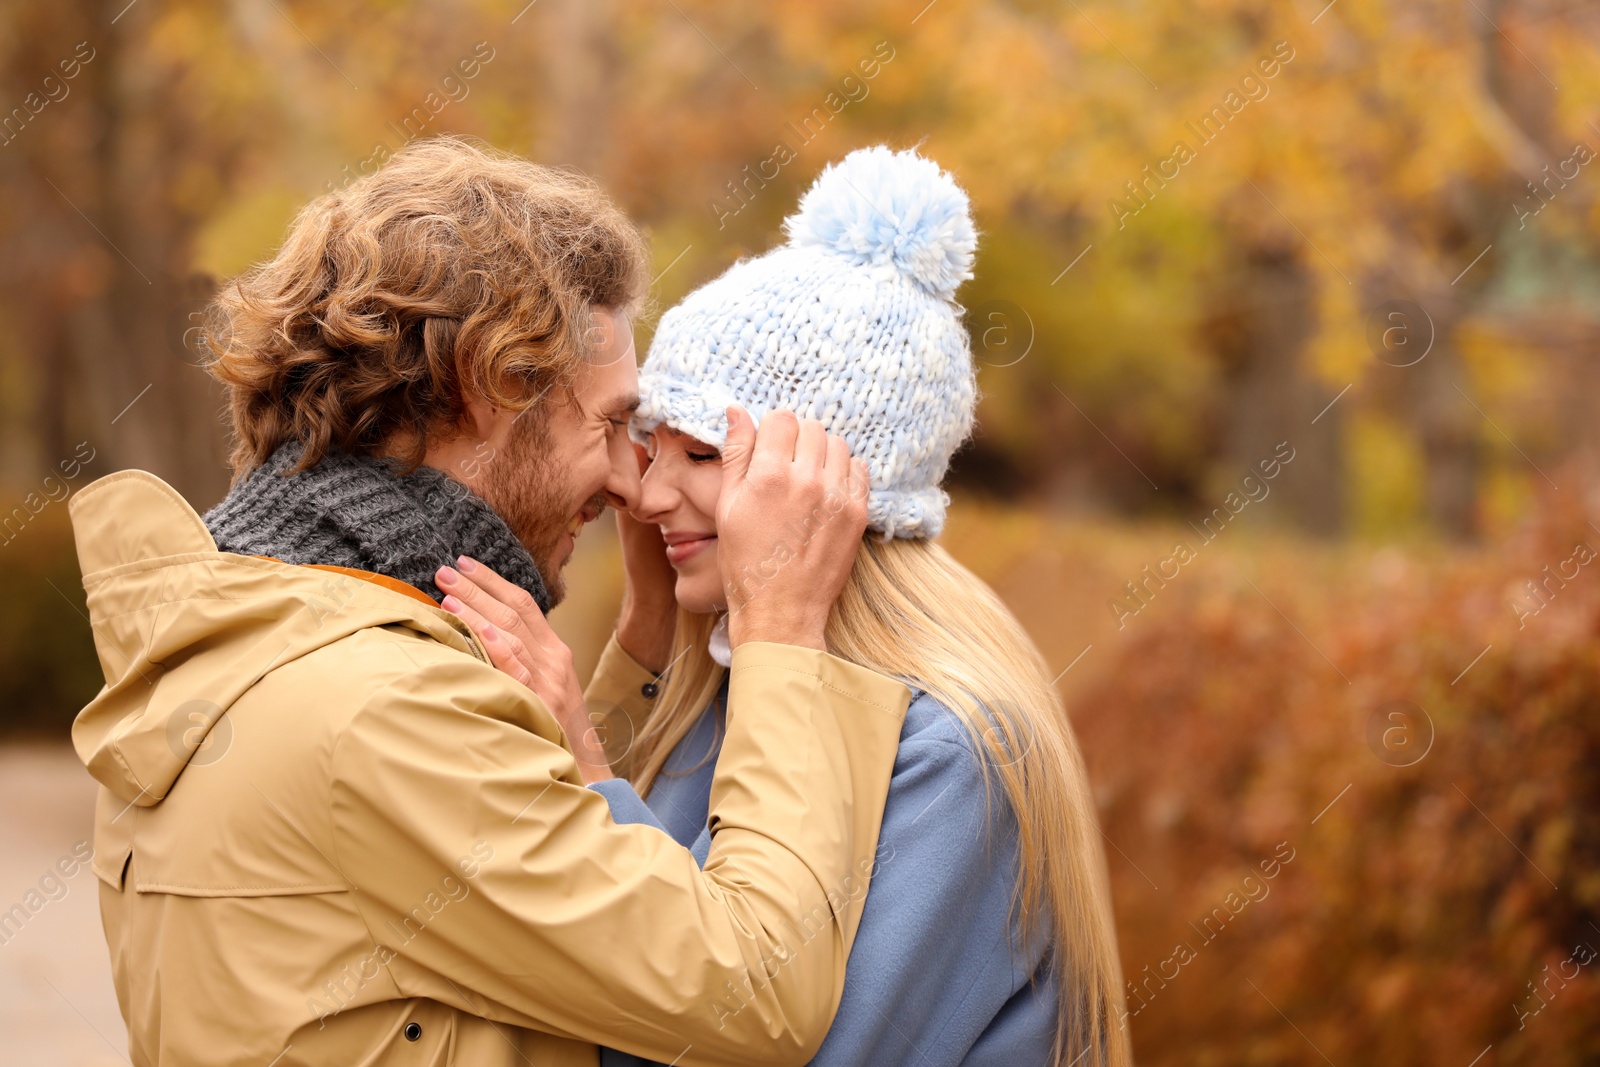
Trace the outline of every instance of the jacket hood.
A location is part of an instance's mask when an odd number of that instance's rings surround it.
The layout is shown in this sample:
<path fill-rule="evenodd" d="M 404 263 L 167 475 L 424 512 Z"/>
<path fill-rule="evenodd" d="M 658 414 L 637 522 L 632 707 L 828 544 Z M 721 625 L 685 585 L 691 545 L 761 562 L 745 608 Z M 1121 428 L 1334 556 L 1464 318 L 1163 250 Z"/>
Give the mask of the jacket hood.
<path fill-rule="evenodd" d="M 77 716 L 72 731 L 75 750 L 94 778 L 127 804 L 149 807 L 161 802 L 188 764 L 213 759 L 211 744 L 229 729 L 224 716 L 234 702 L 272 669 L 368 627 L 402 626 L 488 662 L 488 657 L 470 630 L 441 608 L 381 584 L 383 578 L 220 552 L 198 513 L 171 487 L 147 471 L 126 470 L 101 478 L 76 493 L 69 504 L 90 622 L 106 686 Z"/>

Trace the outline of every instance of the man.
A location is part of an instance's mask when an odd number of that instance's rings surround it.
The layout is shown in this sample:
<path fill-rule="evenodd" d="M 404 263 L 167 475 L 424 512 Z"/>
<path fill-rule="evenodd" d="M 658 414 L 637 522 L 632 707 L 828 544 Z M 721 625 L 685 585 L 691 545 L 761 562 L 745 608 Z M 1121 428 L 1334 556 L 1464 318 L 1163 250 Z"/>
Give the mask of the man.
<path fill-rule="evenodd" d="M 203 520 L 167 485 L 141 471 L 118 472 L 80 491 L 71 509 L 105 687 L 74 724 L 76 749 L 99 782 L 94 867 L 133 1064 L 594 1064 L 596 1042 L 676 1064 L 804 1063 L 820 1044 L 836 1008 L 876 840 L 908 689 L 823 652 L 822 629 L 866 526 L 859 473 L 825 462 L 819 428 L 785 416 L 736 420 L 725 462 L 726 492 L 741 502 L 719 532 L 727 572 L 760 565 L 791 523 L 842 492 L 851 502 L 730 617 L 734 659 L 727 732 L 712 804 L 713 846 L 705 866 L 653 827 L 617 825 L 600 794 L 587 789 L 567 741 L 588 725 L 566 694 L 536 693 L 491 667 L 486 643 L 438 605 L 440 566 L 465 557 L 486 563 L 546 610 L 564 593 L 560 573 L 580 529 L 604 507 L 635 504 L 640 476 L 622 424 L 637 400 L 629 318 L 647 288 L 647 260 L 636 230 L 587 182 L 446 138 L 407 147 L 372 178 L 308 206 L 275 258 L 227 288 L 217 302 L 212 372 L 227 385 L 236 440 L 234 489 Z"/>

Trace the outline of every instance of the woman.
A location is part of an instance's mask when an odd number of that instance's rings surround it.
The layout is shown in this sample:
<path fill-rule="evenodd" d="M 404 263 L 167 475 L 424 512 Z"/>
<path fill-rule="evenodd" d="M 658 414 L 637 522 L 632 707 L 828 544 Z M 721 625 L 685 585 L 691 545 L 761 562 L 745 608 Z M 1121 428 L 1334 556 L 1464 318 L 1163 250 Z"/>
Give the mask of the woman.
<path fill-rule="evenodd" d="M 838 1014 L 814 1064 L 1121 1065 L 1130 1061 L 1104 860 L 1085 770 L 1047 667 L 1025 632 L 993 592 L 936 544 L 948 499 L 939 487 L 952 454 L 972 427 L 975 387 L 969 344 L 953 295 L 971 269 L 975 238 L 965 194 L 933 162 L 880 147 L 856 152 L 823 173 L 786 224 L 788 244 L 735 266 L 664 315 L 641 373 L 641 404 L 631 430 L 648 454 L 640 507 L 623 529 L 631 601 L 648 604 L 669 581 L 676 600 L 676 621 L 642 627 L 642 610 L 629 610 L 588 691 L 590 707 L 614 706 L 606 747 L 643 804 L 606 791 L 619 818 L 653 821 L 705 861 L 710 783 L 721 739 L 729 658 L 724 619 L 729 597 L 756 597 L 795 544 L 776 544 L 768 564 L 751 573 L 725 574 L 718 562 L 716 524 L 728 404 L 760 416 L 784 409 L 805 417 L 797 448 L 824 429 L 845 439 L 870 470 L 869 533 L 827 626 L 828 652 L 906 681 L 914 690 L 890 787 L 870 893 L 839 886 L 834 908 L 860 917 Z M 659 527 L 671 575 L 649 551 L 650 527 Z M 827 508 L 791 534 L 797 543 L 828 518 Z M 608 1051 L 610 1066 L 640 1062 Z"/>

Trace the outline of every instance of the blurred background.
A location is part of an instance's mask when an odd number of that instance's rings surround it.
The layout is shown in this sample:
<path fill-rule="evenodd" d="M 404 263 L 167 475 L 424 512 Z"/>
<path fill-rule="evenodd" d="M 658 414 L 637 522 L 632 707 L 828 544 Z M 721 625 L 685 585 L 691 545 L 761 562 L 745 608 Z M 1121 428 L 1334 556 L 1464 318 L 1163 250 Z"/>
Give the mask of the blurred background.
<path fill-rule="evenodd" d="M 692 0 L 332 0 L 9 0 L 0 11 L 0 549 L 7 588 L 0 640 L 0 1063 L 124 1063 L 91 874 L 40 884 L 89 832 L 93 786 L 65 743 L 72 715 L 99 687 L 64 500 L 89 481 L 126 466 L 158 472 L 203 511 L 227 488 L 221 396 L 199 369 L 200 313 L 218 281 L 271 253 L 299 206 L 372 170 L 410 139 L 453 132 L 596 176 L 652 235 L 656 311 L 778 238 L 781 221 L 822 165 L 865 143 L 919 146 L 969 189 L 982 236 L 975 278 L 961 292 L 980 365 L 981 426 L 953 470 L 950 549 L 1006 597 L 1056 668 L 1099 795 L 1137 1058 L 1144 1064 L 1600 1064 L 1600 565 L 1600 367 L 1600 10 L 1579 0 L 1064 0 L 786 0 L 739 6 Z M 612 624 L 621 582 L 608 525 L 583 542 L 557 626 L 590 665 Z"/>

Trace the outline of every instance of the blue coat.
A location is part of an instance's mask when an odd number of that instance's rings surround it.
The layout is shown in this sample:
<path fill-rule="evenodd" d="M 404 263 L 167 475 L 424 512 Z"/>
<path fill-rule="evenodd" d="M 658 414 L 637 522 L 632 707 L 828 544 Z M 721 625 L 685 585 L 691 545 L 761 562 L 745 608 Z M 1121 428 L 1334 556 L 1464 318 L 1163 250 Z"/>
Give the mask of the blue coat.
<path fill-rule="evenodd" d="M 1055 1033 L 1057 992 L 1046 944 L 1023 946 L 1009 915 L 1017 877 L 1016 822 L 997 777 L 987 797 L 977 749 L 962 722 L 935 698 L 917 691 L 907 712 L 884 814 L 877 861 L 849 962 L 839 1012 L 813 1063 L 817 1067 L 916 1065 L 923 1067 L 1025 1067 L 1047 1064 Z M 721 740 L 720 698 L 671 754 L 646 803 L 622 779 L 598 783 L 618 821 L 656 824 L 705 863 L 710 840 L 706 825 L 714 767 Z M 602 1067 L 640 1067 L 645 1060 L 602 1049 Z"/>

